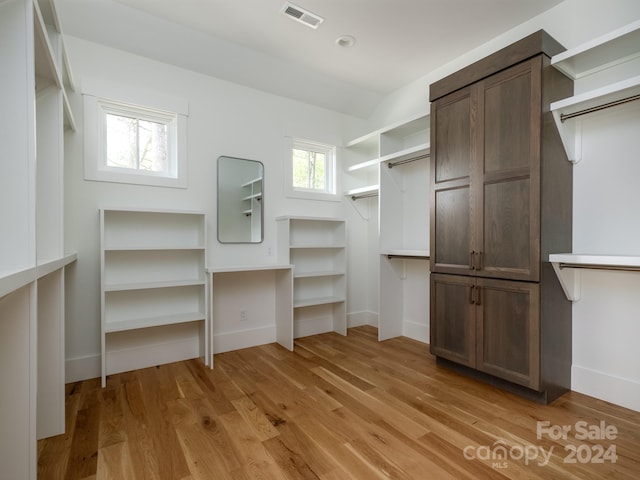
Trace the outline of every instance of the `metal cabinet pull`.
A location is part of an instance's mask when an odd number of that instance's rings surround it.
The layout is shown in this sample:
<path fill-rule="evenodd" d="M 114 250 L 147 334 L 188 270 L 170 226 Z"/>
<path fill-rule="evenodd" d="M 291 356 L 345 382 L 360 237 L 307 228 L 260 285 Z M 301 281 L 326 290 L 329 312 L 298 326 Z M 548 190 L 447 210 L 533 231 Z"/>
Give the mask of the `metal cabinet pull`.
<path fill-rule="evenodd" d="M 474 287 L 473 285 L 469 287 L 469 303 L 471 304 L 475 304 L 474 293 L 475 285 Z"/>
<path fill-rule="evenodd" d="M 471 250 L 469 260 L 470 269 L 473 270 L 475 269 L 475 256 L 476 252 Z"/>
<path fill-rule="evenodd" d="M 481 287 L 477 286 L 475 288 L 475 301 L 474 303 L 479 306 L 481 305 Z"/>

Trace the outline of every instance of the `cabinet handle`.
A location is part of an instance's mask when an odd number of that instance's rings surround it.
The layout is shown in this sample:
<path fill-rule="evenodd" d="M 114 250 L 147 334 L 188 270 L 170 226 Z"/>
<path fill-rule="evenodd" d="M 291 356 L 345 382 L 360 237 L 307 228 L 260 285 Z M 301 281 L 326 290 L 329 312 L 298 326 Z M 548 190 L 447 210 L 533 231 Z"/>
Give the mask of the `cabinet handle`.
<path fill-rule="evenodd" d="M 469 287 L 469 302 L 470 304 L 474 304 L 475 302 L 474 297 L 474 293 L 475 285 L 474 287 L 473 285 Z"/>
<path fill-rule="evenodd" d="M 482 270 L 483 266 L 483 253 L 484 252 L 480 251 L 475 253 L 477 253 L 476 271 L 477 270 Z"/>
<path fill-rule="evenodd" d="M 477 286 L 475 288 L 475 301 L 474 303 L 479 306 L 481 305 L 481 287 Z"/>
<path fill-rule="evenodd" d="M 469 260 L 470 269 L 473 270 L 475 269 L 475 256 L 476 252 L 471 250 Z"/>

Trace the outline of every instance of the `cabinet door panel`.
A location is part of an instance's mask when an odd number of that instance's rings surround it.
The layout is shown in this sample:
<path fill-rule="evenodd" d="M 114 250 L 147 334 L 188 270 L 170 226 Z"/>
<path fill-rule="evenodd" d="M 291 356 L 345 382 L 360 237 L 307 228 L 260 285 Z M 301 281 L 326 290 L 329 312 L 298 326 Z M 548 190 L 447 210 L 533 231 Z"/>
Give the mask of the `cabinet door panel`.
<path fill-rule="evenodd" d="M 472 367 L 476 365 L 474 305 L 469 301 L 472 297 L 474 281 L 473 277 L 436 274 L 431 274 L 431 302 L 430 350 L 432 354 Z"/>
<path fill-rule="evenodd" d="M 471 245 L 469 224 L 470 220 L 469 198 L 470 190 L 468 186 L 435 192 L 435 215 L 434 230 L 435 240 L 431 254 L 434 261 L 434 266 L 432 270 L 450 273 L 460 270 L 465 274 L 469 269 Z"/>
<path fill-rule="evenodd" d="M 436 113 L 435 122 L 435 141 L 438 148 L 434 160 L 435 183 L 439 183 L 469 177 L 471 173 L 471 96 L 466 92 L 463 96 L 456 95 L 452 99 L 446 98 L 439 102 Z"/>
<path fill-rule="evenodd" d="M 526 277 L 529 273 L 531 261 L 530 248 L 531 235 L 529 214 L 530 210 L 530 183 L 528 178 L 492 183 L 485 185 L 484 192 L 484 209 L 483 242 L 485 247 L 483 251 L 481 270 L 485 273 L 492 272 L 507 278 L 511 275 L 520 274 Z"/>
<path fill-rule="evenodd" d="M 480 162 L 478 174 L 482 179 L 472 185 L 472 193 L 480 206 L 477 221 L 474 225 L 474 236 L 479 242 L 474 249 L 480 251 L 482 258 L 475 275 L 488 277 L 539 281 L 540 242 L 539 181 L 540 149 L 540 103 L 541 95 L 540 74 L 541 58 L 534 58 L 497 74 L 481 82 L 479 88 L 479 119 L 478 138 Z"/>
<path fill-rule="evenodd" d="M 473 242 L 471 226 L 473 221 L 471 207 L 473 203 L 471 185 L 474 174 L 475 138 L 474 119 L 477 100 L 476 88 L 467 88 L 453 93 L 433 103 L 431 111 L 432 122 L 431 135 L 431 271 L 446 273 L 471 274 L 470 259 L 471 246 Z"/>
<path fill-rule="evenodd" d="M 539 296 L 539 285 L 530 283 L 485 279 L 477 278 L 480 302 L 476 305 L 477 347 L 477 369 L 536 390 L 539 388 Z"/>

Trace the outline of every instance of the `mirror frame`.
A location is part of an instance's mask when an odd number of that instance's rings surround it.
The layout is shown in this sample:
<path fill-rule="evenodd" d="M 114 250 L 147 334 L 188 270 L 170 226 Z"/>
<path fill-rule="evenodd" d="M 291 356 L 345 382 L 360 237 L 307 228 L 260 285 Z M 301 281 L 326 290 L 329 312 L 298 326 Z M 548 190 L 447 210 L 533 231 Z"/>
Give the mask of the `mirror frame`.
<path fill-rule="evenodd" d="M 220 155 L 217 160 L 217 190 L 216 194 L 217 200 L 217 238 L 219 243 L 226 244 L 258 244 L 264 242 L 264 179 L 265 169 L 264 165 L 261 161 L 224 155 Z M 256 200 L 260 205 L 260 236 L 259 240 L 253 240 L 250 238 L 247 240 L 242 239 L 236 240 L 221 239 L 221 200 L 220 195 L 222 180 L 220 175 L 221 171 L 220 165 L 222 160 L 228 160 L 248 162 L 254 162 L 259 168 L 260 174 L 256 179 L 261 179 L 260 198 Z M 248 180 L 245 184 L 241 184 L 239 188 L 244 188 L 249 187 L 253 180 Z M 253 212 L 247 216 L 253 216 Z M 252 233 L 250 230 L 250 237 Z M 237 213 L 243 213 L 241 211 Z"/>

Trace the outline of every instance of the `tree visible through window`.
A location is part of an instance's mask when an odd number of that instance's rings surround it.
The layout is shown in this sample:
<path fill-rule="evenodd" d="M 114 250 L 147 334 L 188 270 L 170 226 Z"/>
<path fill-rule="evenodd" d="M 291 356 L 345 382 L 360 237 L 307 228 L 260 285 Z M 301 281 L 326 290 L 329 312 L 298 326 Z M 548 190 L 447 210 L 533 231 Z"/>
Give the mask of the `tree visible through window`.
<path fill-rule="evenodd" d="M 327 193 L 331 194 L 335 193 L 334 170 L 334 147 L 330 146 L 300 141 L 293 141 L 292 154 L 292 186 L 294 190 Z"/>
<path fill-rule="evenodd" d="M 167 129 L 166 124 L 126 116 L 106 113 L 106 166 L 153 172 L 168 172 Z"/>

